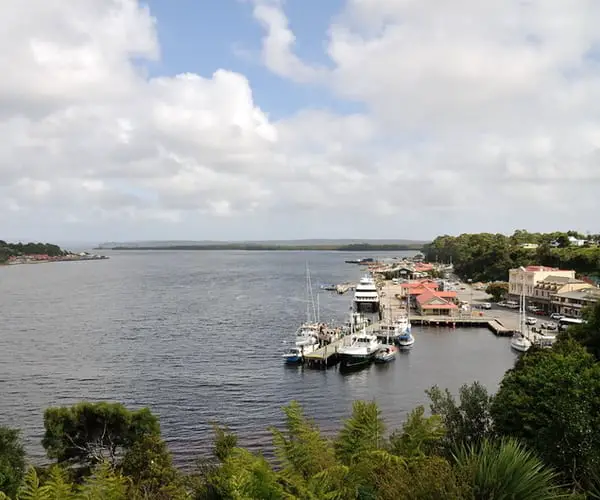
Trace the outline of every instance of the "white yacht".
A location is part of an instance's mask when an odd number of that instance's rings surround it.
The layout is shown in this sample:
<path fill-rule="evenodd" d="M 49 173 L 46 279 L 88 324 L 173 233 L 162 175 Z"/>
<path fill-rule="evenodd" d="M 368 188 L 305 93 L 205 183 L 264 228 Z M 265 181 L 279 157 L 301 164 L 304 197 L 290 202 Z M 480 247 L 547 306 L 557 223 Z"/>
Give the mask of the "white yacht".
<path fill-rule="evenodd" d="M 361 333 L 350 336 L 350 344 L 341 346 L 337 351 L 341 358 L 341 368 L 357 368 L 370 363 L 381 348 L 381 345 L 378 340 L 376 335 L 368 334 L 364 328 Z"/>
<path fill-rule="evenodd" d="M 355 289 L 354 298 L 354 307 L 356 311 L 378 312 L 380 305 L 380 299 L 378 290 L 374 278 L 368 275 L 361 278 Z"/>
<path fill-rule="evenodd" d="M 530 340 L 519 332 L 515 332 L 511 339 L 510 344 L 513 349 L 520 352 L 525 352 L 530 349 L 532 344 Z"/>

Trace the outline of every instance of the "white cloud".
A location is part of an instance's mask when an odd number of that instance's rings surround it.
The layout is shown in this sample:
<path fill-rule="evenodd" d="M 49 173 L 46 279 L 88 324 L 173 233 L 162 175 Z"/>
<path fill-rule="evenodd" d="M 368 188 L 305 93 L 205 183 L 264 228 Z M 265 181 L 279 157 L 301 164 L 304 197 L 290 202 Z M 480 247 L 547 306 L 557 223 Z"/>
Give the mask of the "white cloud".
<path fill-rule="evenodd" d="M 333 68 L 313 81 L 324 81 L 338 97 L 363 103 L 368 111 L 363 119 L 371 121 L 379 136 L 364 148 L 371 151 L 371 171 L 391 180 L 387 187 L 401 187 L 409 206 L 421 205 L 421 215 L 435 206 L 450 212 L 463 208 L 463 221 L 449 220 L 459 230 L 478 229 L 467 220 L 485 212 L 493 228 L 504 229 L 527 224 L 533 227 L 591 227 L 594 221 L 588 209 L 596 204 L 600 175 L 599 149 L 600 73 L 600 4 L 592 0 L 565 2 L 558 0 L 509 0 L 441 2 L 434 0 L 348 0 L 344 9 L 329 28 L 327 50 Z M 267 67 L 283 76 L 298 63 L 273 66 L 265 55 L 272 51 L 296 61 L 289 38 L 274 49 L 274 39 L 263 46 Z M 278 26 L 287 26 L 282 2 L 271 8 L 278 9 Z M 311 72 L 304 67 L 297 75 L 286 75 L 295 80 Z M 433 232 L 445 231 L 442 220 Z M 354 146 L 352 138 L 345 143 Z"/>
<path fill-rule="evenodd" d="M 159 59 L 161 50 L 152 13 L 135 0 L 27 1 L 8 0 L 0 3 L 0 69 L 3 75 L 0 86 L 0 224 L 15 234 L 59 233 L 64 239 L 83 232 L 93 238 L 221 238 L 341 236 L 421 237 L 465 230 L 506 230 L 527 224 L 533 229 L 575 226 L 585 229 L 593 227 L 600 174 L 600 65 L 593 55 L 600 45 L 600 5 L 591 0 L 506 0 L 441 2 L 432 0 L 349 0 L 324 35 L 329 66 L 313 66 L 294 54 L 296 38 L 280 0 L 252 0 L 252 15 L 263 29 L 262 62 L 271 72 L 300 84 L 318 85 L 338 98 L 358 103 L 365 111 L 342 115 L 329 110 L 301 109 L 279 121 L 255 104 L 251 84 L 243 74 L 223 69 L 201 75 L 193 73 L 147 78 L 143 61 Z"/>

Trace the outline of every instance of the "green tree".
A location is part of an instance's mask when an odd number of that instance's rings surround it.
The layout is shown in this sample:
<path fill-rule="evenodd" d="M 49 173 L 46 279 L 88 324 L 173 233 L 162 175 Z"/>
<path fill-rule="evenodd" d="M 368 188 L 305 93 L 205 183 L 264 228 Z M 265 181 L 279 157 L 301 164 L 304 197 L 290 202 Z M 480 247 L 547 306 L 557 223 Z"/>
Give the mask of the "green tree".
<path fill-rule="evenodd" d="M 566 331 L 559 334 L 559 341 L 566 341 L 571 338 L 582 345 L 591 354 L 595 357 L 596 361 L 600 361 L 600 302 L 597 302 L 594 306 L 584 312 L 584 316 L 586 323 L 579 325 L 570 326 Z"/>
<path fill-rule="evenodd" d="M 431 401 L 430 407 L 432 414 L 440 416 L 446 430 L 446 446 L 450 449 L 456 446 L 471 444 L 475 444 L 490 436 L 492 430 L 491 405 L 492 400 L 485 387 L 478 382 L 468 385 L 463 385 L 459 390 L 459 399 L 458 404 L 448 389 L 442 391 L 438 386 L 434 386 L 426 392 Z"/>
<path fill-rule="evenodd" d="M 219 498 L 237 500 L 252 500 L 256 499 L 273 500 L 279 500 L 286 497 L 278 476 L 262 456 L 253 454 L 246 450 L 239 448 L 234 448 L 217 471 L 211 478 L 212 484 Z"/>
<path fill-rule="evenodd" d="M 508 293 L 509 288 L 509 284 L 506 282 L 493 282 L 488 285 L 485 292 L 492 296 L 492 300 L 495 302 L 498 302 L 504 299 Z"/>
<path fill-rule="evenodd" d="M 561 473 L 563 480 L 575 484 L 587 485 L 600 461 L 600 367 L 582 347 L 571 341 L 556 346 L 551 350 L 533 351 L 522 357 L 513 369 L 507 372 L 493 401 L 492 412 L 497 433 L 504 436 L 512 436 L 520 439 L 539 454 L 544 461 Z"/>
<path fill-rule="evenodd" d="M 2 426 L 0 426 L 0 491 L 9 496 L 15 496 L 24 476 L 26 466 L 25 459 L 25 452 L 20 437 L 19 431 Z"/>
<path fill-rule="evenodd" d="M 291 481 L 298 479 L 307 480 L 316 474 L 336 464 L 333 447 L 329 441 L 322 436 L 319 429 L 313 422 L 306 418 L 300 405 L 295 401 L 283 409 L 286 417 L 286 427 L 284 432 L 272 428 L 273 440 L 278 461 L 284 475 Z"/>
<path fill-rule="evenodd" d="M 94 403 L 84 402 L 71 407 L 51 408 L 47 409 L 44 414 L 45 433 L 42 443 L 49 457 L 61 463 L 83 467 L 90 467 L 107 461 L 116 466 L 120 457 L 137 443 L 151 436 L 160 436 L 160 427 L 157 419 L 147 408 L 135 411 L 127 410 L 123 405 L 115 403 Z"/>
<path fill-rule="evenodd" d="M 172 457 L 165 442 L 157 435 L 149 435 L 135 442 L 125 453 L 120 468 L 121 473 L 131 481 L 129 497 L 151 498 L 157 500 L 162 499 L 187 498 L 187 493 L 183 486 L 183 479 L 177 469 L 173 466 Z"/>
<path fill-rule="evenodd" d="M 498 442 L 483 441 L 477 445 L 461 446 L 454 455 L 457 471 L 464 480 L 470 491 L 465 491 L 464 499 L 508 499 L 531 500 L 545 500 L 563 498 L 564 494 L 558 490 L 555 484 L 556 475 L 544 465 L 540 459 L 513 439 L 505 439 Z"/>
<path fill-rule="evenodd" d="M 382 418 L 380 410 L 375 402 L 354 401 L 352 416 L 346 420 L 334 444 L 336 455 L 339 461 L 346 465 L 352 464 L 355 457 L 364 453 L 380 449 L 384 443 L 385 426 Z"/>
<path fill-rule="evenodd" d="M 407 420 L 403 425 L 401 431 L 394 431 L 390 437 L 390 452 L 396 455 L 404 457 L 408 459 L 425 457 L 435 455 L 440 453 L 443 445 L 443 440 L 446 434 L 446 430 L 441 417 L 438 415 L 433 415 L 429 417 L 424 416 L 425 410 L 423 406 L 419 406 L 409 414 Z"/>

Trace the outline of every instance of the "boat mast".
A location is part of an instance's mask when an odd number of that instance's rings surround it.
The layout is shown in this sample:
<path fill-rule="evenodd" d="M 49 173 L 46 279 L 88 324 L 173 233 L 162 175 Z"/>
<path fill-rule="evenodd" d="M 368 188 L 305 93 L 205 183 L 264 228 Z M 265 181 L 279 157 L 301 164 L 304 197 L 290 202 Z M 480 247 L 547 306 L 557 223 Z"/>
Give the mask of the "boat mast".
<path fill-rule="evenodd" d="M 525 322 L 525 309 L 524 276 L 523 272 L 526 270 L 521 266 L 522 275 L 521 273 L 522 280 L 521 278 L 521 290 L 519 308 L 519 321 L 520 331 L 522 336 L 528 338 L 525 334 L 526 329 Z"/>
<path fill-rule="evenodd" d="M 310 323 L 310 282 L 309 275 L 308 262 L 306 262 L 306 319 L 307 323 Z"/>
<path fill-rule="evenodd" d="M 317 292 L 317 323 L 320 323 L 320 295 L 318 291 Z"/>
<path fill-rule="evenodd" d="M 313 320 L 315 322 L 317 322 L 317 315 L 313 293 L 311 280 L 309 268 L 307 261 L 306 266 L 307 277 L 308 297 L 309 302 L 307 305 L 307 311 L 310 311 L 310 307 L 312 304 Z M 308 313 L 309 317 L 308 321 L 310 322 L 310 313 Z"/>

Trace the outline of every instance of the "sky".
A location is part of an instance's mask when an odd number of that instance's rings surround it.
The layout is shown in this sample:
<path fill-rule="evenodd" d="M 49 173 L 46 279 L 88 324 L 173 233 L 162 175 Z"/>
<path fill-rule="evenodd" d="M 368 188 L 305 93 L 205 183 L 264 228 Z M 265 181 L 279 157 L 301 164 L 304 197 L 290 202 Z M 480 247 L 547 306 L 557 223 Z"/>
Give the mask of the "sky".
<path fill-rule="evenodd" d="M 255 240 L 315 238 L 372 238 L 431 239 L 437 235 L 470 232 L 510 232 L 518 228 L 540 231 L 572 229 L 600 233 L 600 3 L 596 0 L 453 0 L 148 0 L 2 0 L 0 12 L 0 239 L 58 241 L 210 240 Z"/>

